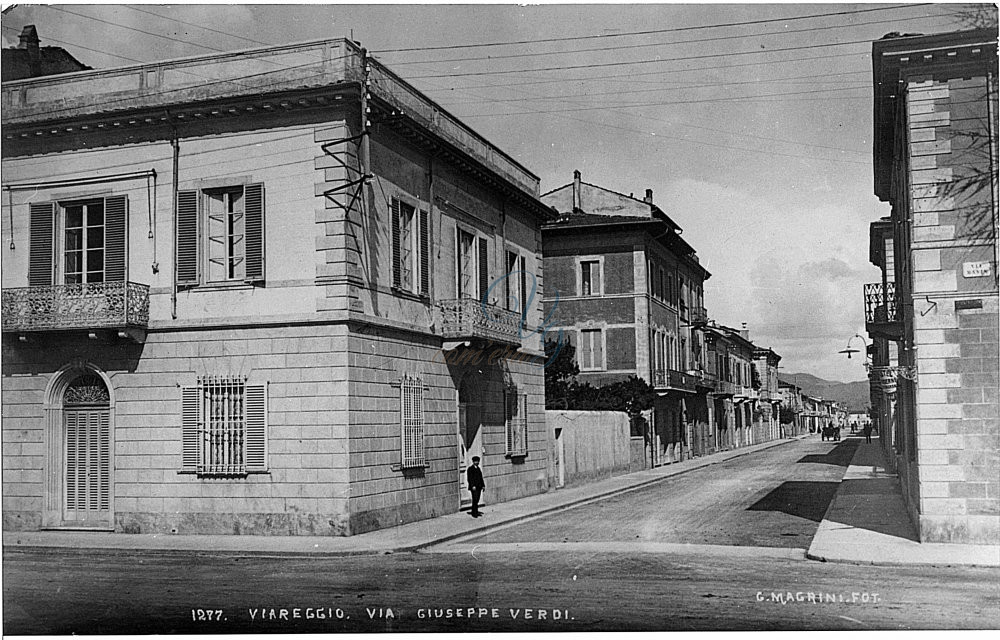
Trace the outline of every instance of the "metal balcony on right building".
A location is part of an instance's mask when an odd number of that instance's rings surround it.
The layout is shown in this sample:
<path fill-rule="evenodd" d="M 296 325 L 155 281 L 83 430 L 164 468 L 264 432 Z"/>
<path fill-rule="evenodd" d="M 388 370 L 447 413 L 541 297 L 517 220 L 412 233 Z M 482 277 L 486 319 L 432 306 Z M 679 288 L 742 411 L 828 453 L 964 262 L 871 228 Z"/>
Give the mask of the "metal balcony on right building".
<path fill-rule="evenodd" d="M 891 340 L 898 340 L 902 337 L 903 329 L 902 314 L 900 313 L 899 302 L 896 295 L 895 283 L 890 282 L 886 283 L 874 283 L 864 285 L 866 331 L 873 337 L 881 337 Z"/>

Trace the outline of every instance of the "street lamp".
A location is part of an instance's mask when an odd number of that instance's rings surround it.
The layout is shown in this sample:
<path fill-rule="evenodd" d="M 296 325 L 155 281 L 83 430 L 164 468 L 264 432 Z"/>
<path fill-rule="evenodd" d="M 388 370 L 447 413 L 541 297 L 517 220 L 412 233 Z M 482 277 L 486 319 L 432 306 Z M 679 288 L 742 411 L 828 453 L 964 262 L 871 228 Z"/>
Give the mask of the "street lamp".
<path fill-rule="evenodd" d="M 845 349 L 838 352 L 839 353 L 846 354 L 848 359 L 851 359 L 853 353 L 860 353 L 860 350 L 851 347 L 852 341 L 856 338 L 861 340 L 865 346 L 865 359 L 864 363 L 867 369 L 868 365 L 868 343 L 866 339 L 859 334 L 856 334 L 850 338 Z"/>

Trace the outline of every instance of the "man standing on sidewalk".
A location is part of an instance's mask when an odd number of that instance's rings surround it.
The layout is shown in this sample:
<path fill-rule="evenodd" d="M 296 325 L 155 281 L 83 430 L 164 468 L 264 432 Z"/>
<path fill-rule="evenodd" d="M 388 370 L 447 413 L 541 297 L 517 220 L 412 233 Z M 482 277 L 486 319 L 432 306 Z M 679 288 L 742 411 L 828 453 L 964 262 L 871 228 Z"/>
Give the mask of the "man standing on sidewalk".
<path fill-rule="evenodd" d="M 479 455 L 472 458 L 472 464 L 467 471 L 467 479 L 472 498 L 471 513 L 472 517 L 480 517 L 479 508 L 479 502 L 481 494 L 485 487 L 482 471 L 479 467 L 480 459 Z"/>
<path fill-rule="evenodd" d="M 871 442 L 872 425 L 869 423 L 863 427 L 863 433 L 866 439 L 866 442 L 870 444 Z"/>

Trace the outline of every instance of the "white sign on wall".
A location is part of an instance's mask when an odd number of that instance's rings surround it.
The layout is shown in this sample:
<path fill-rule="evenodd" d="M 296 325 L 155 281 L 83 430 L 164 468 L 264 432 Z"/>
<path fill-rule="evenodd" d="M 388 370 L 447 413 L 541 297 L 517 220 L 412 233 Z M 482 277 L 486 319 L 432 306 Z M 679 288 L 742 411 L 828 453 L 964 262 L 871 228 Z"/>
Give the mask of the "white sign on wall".
<path fill-rule="evenodd" d="M 963 276 L 967 278 L 978 277 L 986 277 L 992 275 L 991 263 L 988 261 L 984 261 L 980 262 L 969 262 L 963 263 Z"/>

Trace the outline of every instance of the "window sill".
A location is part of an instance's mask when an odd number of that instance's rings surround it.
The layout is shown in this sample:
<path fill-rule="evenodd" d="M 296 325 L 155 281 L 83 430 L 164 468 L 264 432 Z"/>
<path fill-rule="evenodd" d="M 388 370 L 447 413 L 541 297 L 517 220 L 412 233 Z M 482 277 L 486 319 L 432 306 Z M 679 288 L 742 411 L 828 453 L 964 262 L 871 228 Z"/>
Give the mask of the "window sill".
<path fill-rule="evenodd" d="M 394 295 L 411 300 L 428 304 L 430 303 L 430 299 L 428 295 L 424 294 L 419 294 L 403 289 L 392 287 L 391 290 Z"/>
<path fill-rule="evenodd" d="M 270 470 L 260 471 L 249 471 L 224 475 L 222 474 L 202 474 L 194 470 L 181 470 L 177 471 L 177 475 L 190 475 L 195 476 L 200 479 L 218 479 L 222 480 L 229 479 L 242 479 L 254 475 L 270 475 Z"/>
<path fill-rule="evenodd" d="M 221 282 L 192 285 L 178 285 L 179 290 L 198 292 L 212 292 L 238 290 L 252 290 L 264 286 L 264 280 L 254 282 L 239 281 L 229 282 Z"/>
<path fill-rule="evenodd" d="M 521 452 L 517 453 L 508 453 L 503 456 L 507 459 L 515 459 L 522 460 L 528 457 L 528 452 Z"/>

